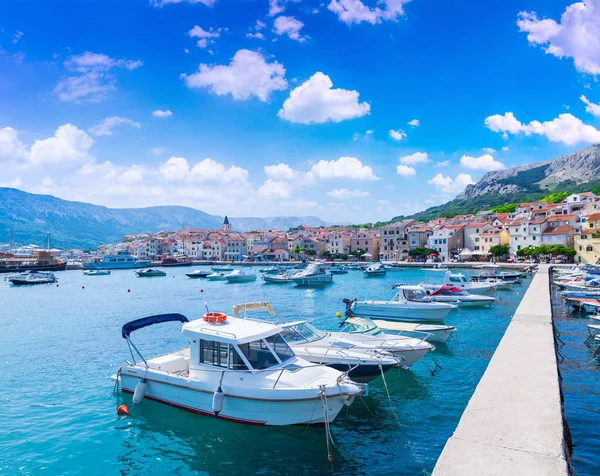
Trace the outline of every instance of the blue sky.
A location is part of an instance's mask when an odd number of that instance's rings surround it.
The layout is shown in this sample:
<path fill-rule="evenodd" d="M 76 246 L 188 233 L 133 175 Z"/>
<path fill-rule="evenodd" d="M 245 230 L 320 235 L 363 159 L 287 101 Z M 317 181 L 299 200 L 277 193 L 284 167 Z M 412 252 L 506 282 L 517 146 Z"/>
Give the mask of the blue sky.
<path fill-rule="evenodd" d="M 235 216 L 316 215 L 328 221 L 358 222 L 384 220 L 447 201 L 486 172 L 560 156 L 600 141 L 600 91 L 596 77 L 600 72 L 600 0 L 582 2 L 525 0 L 509 2 L 407 0 L 330 0 L 320 1 L 228 0 L 106 0 L 41 2 L 6 0 L 0 10 L 0 185 L 113 207 L 178 204 Z"/>

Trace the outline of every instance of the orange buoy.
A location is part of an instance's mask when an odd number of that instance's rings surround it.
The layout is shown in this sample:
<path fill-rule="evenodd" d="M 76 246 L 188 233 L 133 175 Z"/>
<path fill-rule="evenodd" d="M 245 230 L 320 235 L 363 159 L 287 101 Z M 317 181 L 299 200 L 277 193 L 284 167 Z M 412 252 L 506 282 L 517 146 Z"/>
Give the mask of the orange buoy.
<path fill-rule="evenodd" d="M 116 410 L 118 415 L 128 415 L 130 414 L 127 405 L 119 405 Z"/>
<path fill-rule="evenodd" d="M 205 322 L 214 323 L 220 324 L 225 322 L 228 316 L 224 313 L 218 312 L 208 312 L 204 314 L 202 318 Z"/>

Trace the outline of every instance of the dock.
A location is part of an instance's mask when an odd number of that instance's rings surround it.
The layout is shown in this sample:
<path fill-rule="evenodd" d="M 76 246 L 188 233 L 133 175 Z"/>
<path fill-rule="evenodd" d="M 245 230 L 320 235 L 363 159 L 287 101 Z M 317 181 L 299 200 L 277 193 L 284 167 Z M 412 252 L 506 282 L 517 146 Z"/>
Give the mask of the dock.
<path fill-rule="evenodd" d="M 550 266 L 540 265 L 539 270 L 533 279 L 472 397 L 454 433 L 447 442 L 433 472 L 433 476 L 517 476 L 568 476 L 569 469 L 554 334 L 551 309 L 549 274 Z"/>

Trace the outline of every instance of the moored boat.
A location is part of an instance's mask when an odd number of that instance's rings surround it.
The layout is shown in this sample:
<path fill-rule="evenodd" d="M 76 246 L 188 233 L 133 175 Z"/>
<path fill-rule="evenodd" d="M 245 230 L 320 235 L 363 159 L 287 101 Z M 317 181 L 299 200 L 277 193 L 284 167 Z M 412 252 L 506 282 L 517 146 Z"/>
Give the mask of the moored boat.
<path fill-rule="evenodd" d="M 83 272 L 84 275 L 89 276 L 101 276 L 110 275 L 112 271 L 108 270 L 87 270 Z"/>
<path fill-rule="evenodd" d="M 151 261 L 147 260 L 137 260 L 127 252 L 122 251 L 115 255 L 104 256 L 102 260 L 97 262 L 89 262 L 84 265 L 84 269 L 106 269 L 110 270 L 125 269 L 134 269 L 145 268 L 151 264 Z"/>
<path fill-rule="evenodd" d="M 381 263 L 374 263 L 370 265 L 364 270 L 364 274 L 366 277 L 370 277 L 385 276 L 387 272 L 386 267 Z"/>
<path fill-rule="evenodd" d="M 475 295 L 454 286 L 442 286 L 439 288 L 431 292 L 426 292 L 424 288 L 420 294 L 417 289 L 413 294 L 413 300 L 418 300 L 426 302 L 439 302 L 452 304 L 458 306 L 459 308 L 488 306 L 492 304 L 496 301 L 495 297 L 483 295 Z"/>
<path fill-rule="evenodd" d="M 166 272 L 165 272 L 161 270 L 150 268 L 139 271 L 134 271 L 135 274 L 139 277 L 162 277 L 166 276 Z"/>
<path fill-rule="evenodd" d="M 227 273 L 219 272 L 214 272 L 205 277 L 207 280 L 212 281 L 227 281 L 226 274 Z"/>
<path fill-rule="evenodd" d="M 420 285 L 430 291 L 438 289 L 441 285 L 450 286 L 454 286 L 467 291 L 472 294 L 479 294 L 477 295 L 485 294 L 489 295 L 494 293 L 498 287 L 494 284 L 483 283 L 470 281 L 463 273 L 453 273 L 449 270 L 445 270 L 443 282 L 435 284 L 425 282 Z"/>
<path fill-rule="evenodd" d="M 211 268 L 213 272 L 224 273 L 231 272 L 233 271 L 233 267 L 231 265 L 227 264 L 225 265 L 219 266 L 215 266 Z"/>
<path fill-rule="evenodd" d="M 282 270 L 276 275 L 262 275 L 261 277 L 266 284 L 283 284 L 292 282 L 292 278 L 296 271 L 294 270 Z"/>
<path fill-rule="evenodd" d="M 54 258 L 51 254 L 46 251 L 40 251 L 30 256 L 16 256 L 8 254 L 3 254 L 0 258 L 0 273 L 10 273 L 28 271 L 61 271 L 66 269 L 68 261 L 60 262 Z"/>
<path fill-rule="evenodd" d="M 205 278 L 211 274 L 212 274 L 212 271 L 202 270 L 195 270 L 194 272 L 190 273 L 186 273 L 186 276 L 190 278 L 196 279 L 197 278 Z"/>
<path fill-rule="evenodd" d="M 367 387 L 353 382 L 345 374 L 332 368 L 312 364 L 298 357 L 283 339 L 281 326 L 249 319 L 242 319 L 219 313 L 206 313 L 202 319 L 191 321 L 181 314 L 168 314 L 146 317 L 123 325 L 122 335 L 130 345 L 130 334 L 137 329 L 164 322 L 181 322 L 183 335 L 189 340 L 190 346 L 180 351 L 147 360 L 138 353 L 143 361 L 123 366 L 117 376 L 123 392 L 134 393 L 133 402 L 139 404 L 146 398 L 199 414 L 247 424 L 260 425 L 305 425 L 329 423 L 334 420 L 343 407 L 352 404 L 354 397 L 367 394 Z M 138 349 L 131 344 L 130 349 Z"/>
<path fill-rule="evenodd" d="M 34 285 L 47 284 L 55 283 L 57 281 L 56 277 L 51 273 L 28 270 L 20 274 L 6 278 L 9 282 L 16 286 Z"/>
<path fill-rule="evenodd" d="M 392 336 L 413 337 L 431 342 L 440 343 L 446 342 L 448 339 L 456 330 L 455 326 L 411 323 L 395 322 L 380 320 L 372 320 L 366 317 L 347 317 L 339 326 L 345 325 L 348 329 L 342 329 L 352 333 L 368 334 L 378 336 L 384 333 Z"/>
<path fill-rule="evenodd" d="M 243 269 L 239 269 L 225 275 L 225 277 L 228 283 L 241 283 L 255 281 L 257 278 L 256 274 L 247 272 Z"/>
<path fill-rule="evenodd" d="M 326 273 L 322 264 L 318 263 L 311 263 L 307 268 L 294 274 L 291 279 L 297 286 L 321 286 L 329 284 L 333 282 L 333 278 L 332 275 Z"/>
<path fill-rule="evenodd" d="M 160 266 L 165 267 L 185 267 L 192 266 L 193 260 L 186 256 L 181 256 L 179 257 L 168 257 L 161 260 Z"/>

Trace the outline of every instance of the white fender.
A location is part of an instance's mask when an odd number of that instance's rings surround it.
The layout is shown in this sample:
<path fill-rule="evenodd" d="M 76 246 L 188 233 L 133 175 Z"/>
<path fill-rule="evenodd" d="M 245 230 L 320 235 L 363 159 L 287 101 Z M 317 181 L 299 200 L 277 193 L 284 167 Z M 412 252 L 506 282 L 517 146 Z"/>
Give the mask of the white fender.
<path fill-rule="evenodd" d="M 145 395 L 147 388 L 148 385 L 146 380 L 142 379 L 136 386 L 133 397 L 132 402 L 133 400 L 133 404 L 137 404 L 141 403 Z"/>
<path fill-rule="evenodd" d="M 349 407 L 350 406 L 351 406 L 353 402 L 355 397 L 354 395 L 350 395 L 350 396 L 343 400 L 344 405 Z"/>
<path fill-rule="evenodd" d="M 224 395 L 224 394 L 222 389 L 220 385 L 217 390 L 214 394 L 213 397 L 212 408 L 215 414 L 218 415 L 221 411 L 223 409 Z"/>

